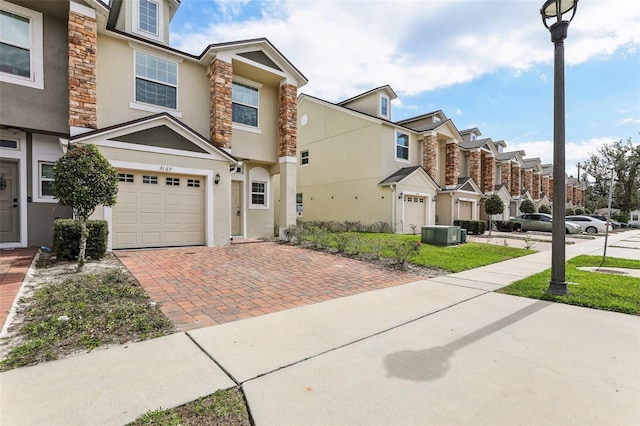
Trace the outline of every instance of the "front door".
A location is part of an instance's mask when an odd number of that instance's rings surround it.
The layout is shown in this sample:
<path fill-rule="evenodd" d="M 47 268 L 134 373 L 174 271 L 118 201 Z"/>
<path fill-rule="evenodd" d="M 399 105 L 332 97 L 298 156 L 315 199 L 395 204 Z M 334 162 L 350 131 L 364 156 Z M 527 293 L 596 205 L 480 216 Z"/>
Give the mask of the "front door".
<path fill-rule="evenodd" d="M 19 219 L 18 186 L 18 164 L 11 162 L 0 162 L 0 243 L 11 242 L 17 242 L 19 239 Z"/>
<path fill-rule="evenodd" d="M 231 184 L 231 235 L 242 235 L 242 220 L 241 197 L 241 181 L 232 181 Z"/>

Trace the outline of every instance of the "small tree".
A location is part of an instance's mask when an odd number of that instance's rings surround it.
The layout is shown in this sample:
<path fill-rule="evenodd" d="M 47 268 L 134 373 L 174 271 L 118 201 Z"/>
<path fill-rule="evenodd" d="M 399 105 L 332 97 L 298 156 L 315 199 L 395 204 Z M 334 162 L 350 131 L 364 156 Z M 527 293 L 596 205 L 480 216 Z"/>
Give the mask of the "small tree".
<path fill-rule="evenodd" d="M 491 236 L 492 230 L 492 215 L 504 213 L 504 204 L 502 200 L 498 195 L 494 193 L 489 196 L 485 201 L 484 207 L 485 211 L 489 216 L 489 236 Z"/>
<path fill-rule="evenodd" d="M 85 257 L 87 237 L 87 220 L 98 205 L 113 206 L 116 202 L 116 196 L 118 188 L 118 175 L 114 167 L 105 159 L 94 145 L 74 146 L 56 162 L 54 168 L 54 180 L 52 184 L 52 192 L 62 205 L 71 207 L 75 219 L 80 221 L 81 231 L 78 260 L 78 270 L 82 270 L 85 262 Z"/>
<path fill-rule="evenodd" d="M 528 214 L 536 212 L 536 208 L 534 202 L 528 199 L 525 199 L 521 204 L 519 208 L 520 213 Z"/>

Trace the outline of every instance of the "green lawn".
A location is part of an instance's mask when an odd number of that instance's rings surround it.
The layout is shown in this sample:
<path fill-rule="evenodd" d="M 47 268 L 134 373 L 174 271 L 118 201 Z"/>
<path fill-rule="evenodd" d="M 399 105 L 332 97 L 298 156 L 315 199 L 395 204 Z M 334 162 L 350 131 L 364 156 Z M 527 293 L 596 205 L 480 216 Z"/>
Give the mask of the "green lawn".
<path fill-rule="evenodd" d="M 469 242 L 463 244 L 451 246 L 438 246 L 423 244 L 418 255 L 409 259 L 410 263 L 422 266 L 439 268 L 451 272 L 458 272 L 483 266 L 534 253 L 535 251 L 503 246 Z M 389 245 L 395 242 L 409 241 L 420 242 L 420 235 L 387 234 L 383 233 L 333 233 L 333 240 L 329 245 L 335 248 L 336 235 L 348 235 L 352 237 L 351 246 L 354 241 L 359 239 L 359 254 L 367 254 L 378 250 L 381 257 L 394 257 Z M 349 243 L 344 252 L 350 253 Z"/>
<path fill-rule="evenodd" d="M 579 256 L 568 261 L 566 267 L 566 280 L 577 285 L 569 285 L 569 294 L 561 296 L 554 295 L 547 293 L 551 273 L 550 269 L 514 283 L 498 291 L 507 294 L 580 306 L 629 314 L 640 315 L 640 278 L 636 278 L 625 275 L 583 271 L 577 269 L 578 267 L 599 266 L 603 258 L 594 256 Z M 608 258 L 603 268 L 614 267 L 640 269 L 640 261 L 612 258 Z"/>

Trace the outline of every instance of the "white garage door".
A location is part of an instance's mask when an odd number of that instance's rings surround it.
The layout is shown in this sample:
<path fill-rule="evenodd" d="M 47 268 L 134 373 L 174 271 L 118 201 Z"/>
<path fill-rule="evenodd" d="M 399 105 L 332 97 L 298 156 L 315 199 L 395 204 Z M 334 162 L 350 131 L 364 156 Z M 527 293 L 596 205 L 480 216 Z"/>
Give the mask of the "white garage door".
<path fill-rule="evenodd" d="M 426 224 L 425 216 L 426 214 L 426 197 L 414 196 L 405 196 L 404 201 L 404 228 L 403 232 L 406 233 L 413 232 L 412 225 L 417 227 L 417 232 L 419 232 L 422 226 Z"/>
<path fill-rule="evenodd" d="M 472 202 L 468 201 L 460 201 L 459 206 L 459 213 L 460 211 L 459 218 L 462 220 L 472 220 L 472 214 L 473 210 L 472 206 Z"/>
<path fill-rule="evenodd" d="M 113 248 L 132 248 L 201 245 L 205 245 L 205 197 L 204 178 L 200 176 L 192 176 L 133 171 L 119 170 L 119 187 L 116 205 L 113 208 Z"/>

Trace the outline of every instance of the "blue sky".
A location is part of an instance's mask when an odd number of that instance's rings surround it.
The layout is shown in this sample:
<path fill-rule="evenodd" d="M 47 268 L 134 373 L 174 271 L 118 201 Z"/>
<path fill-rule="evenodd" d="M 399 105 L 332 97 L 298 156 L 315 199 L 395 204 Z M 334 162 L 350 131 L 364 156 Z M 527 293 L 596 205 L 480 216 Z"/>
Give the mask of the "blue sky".
<path fill-rule="evenodd" d="M 539 13 L 543 1 L 515 0 L 417 0 L 411 1 L 303 0 L 250 1 L 246 0 L 183 0 L 171 24 L 171 46 L 198 55 L 208 44 L 259 37 L 267 37 L 310 81 L 298 91 L 334 102 L 388 83 L 400 97 L 393 104 L 393 121 L 440 109 L 461 129 L 478 126 L 484 137 L 506 141 L 508 150 L 523 149 L 529 157 L 540 157 L 545 164 L 553 161 L 553 48 L 548 31 L 543 25 Z M 565 42 L 567 173 L 575 175 L 577 162 L 582 162 L 602 144 L 631 137 L 635 144 L 640 143 L 640 0 L 579 0 L 578 9 Z"/>

